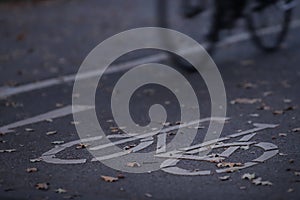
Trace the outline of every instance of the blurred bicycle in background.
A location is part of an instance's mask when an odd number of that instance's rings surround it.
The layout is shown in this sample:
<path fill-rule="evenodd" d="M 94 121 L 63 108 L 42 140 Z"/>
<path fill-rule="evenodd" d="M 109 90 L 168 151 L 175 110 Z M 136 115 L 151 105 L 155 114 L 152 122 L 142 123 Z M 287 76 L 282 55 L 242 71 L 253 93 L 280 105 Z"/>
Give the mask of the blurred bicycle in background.
<path fill-rule="evenodd" d="M 245 19 L 246 26 L 255 45 L 264 51 L 269 52 L 275 51 L 279 48 L 286 37 L 292 16 L 292 11 L 296 4 L 295 0 L 216 0 L 212 1 L 206 0 L 181 0 L 177 8 L 179 8 L 182 17 L 187 18 L 193 18 L 200 14 L 203 18 L 202 23 L 193 27 L 199 29 L 199 34 L 203 34 L 202 41 L 199 41 L 205 48 L 207 52 L 212 53 L 215 49 L 217 43 L 222 40 L 224 31 L 233 29 L 237 21 L 242 18 Z M 158 26 L 169 28 L 176 28 L 173 25 L 169 14 L 173 5 L 168 4 L 167 0 L 157 0 L 157 6 Z M 176 60 L 176 63 L 183 64 L 181 60 L 176 57 L 172 56 L 172 60 Z M 189 68 L 193 68 L 190 65 Z"/>

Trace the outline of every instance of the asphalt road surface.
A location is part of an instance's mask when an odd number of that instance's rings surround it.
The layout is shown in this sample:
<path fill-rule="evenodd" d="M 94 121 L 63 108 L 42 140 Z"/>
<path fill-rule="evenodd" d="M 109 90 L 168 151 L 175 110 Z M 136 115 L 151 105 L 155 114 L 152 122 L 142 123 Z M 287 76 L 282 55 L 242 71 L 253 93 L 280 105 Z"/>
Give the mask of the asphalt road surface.
<path fill-rule="evenodd" d="M 176 165 L 145 173 L 126 173 L 111 168 L 98 161 L 92 161 L 93 157 L 88 150 L 98 144 L 96 140 L 80 142 L 75 126 L 79 121 L 74 121 L 71 110 L 72 100 L 78 94 L 72 94 L 74 77 L 80 65 L 89 52 L 102 41 L 111 36 L 125 30 L 138 27 L 155 25 L 155 7 L 153 1 L 76 1 L 16 2 L 5 2 L 0 4 L 0 35 L 1 39 L 0 52 L 0 185 L 0 199 L 242 199 L 300 199 L 300 193 L 300 97 L 299 70 L 300 50 L 298 8 L 295 13 L 294 24 L 285 43 L 279 51 L 269 54 L 259 51 L 248 38 L 240 40 L 238 35 L 246 31 L 242 23 L 230 35 L 233 39 L 231 43 L 219 47 L 213 58 L 222 76 L 225 86 L 227 98 L 227 118 L 221 137 L 232 136 L 218 144 L 221 146 L 211 152 L 215 154 L 207 160 L 198 160 L 190 154 L 187 159 L 180 159 Z M 96 110 L 99 123 L 108 136 L 122 135 L 122 131 L 117 127 L 112 114 L 110 98 L 115 84 L 137 62 L 143 62 L 146 56 L 162 53 L 155 50 L 127 54 L 116 60 L 99 82 L 96 97 Z M 130 106 L 132 119 L 138 124 L 147 125 L 150 119 L 148 113 L 151 105 L 160 104 L 165 107 L 167 115 L 165 126 L 167 142 L 178 132 L 176 126 L 180 120 L 180 106 L 174 94 L 164 87 L 154 84 L 139 87 L 131 98 Z M 210 97 L 201 75 L 178 69 L 191 84 L 200 102 L 199 107 L 189 109 L 200 109 L 202 119 L 210 117 Z M 186 21 L 174 16 L 173 20 L 178 24 L 177 29 L 197 39 L 196 21 Z M 197 129 L 198 133 L 192 145 L 201 143 L 209 125 L 208 121 L 203 121 Z M 139 141 L 131 141 L 120 144 L 121 148 L 133 149 L 139 145 Z M 142 152 L 153 151 L 158 140 L 155 134 L 150 145 L 140 151 Z M 227 156 L 223 162 L 212 161 L 223 152 Z M 88 112 L 91 107 L 77 107 L 77 112 Z M 131 168 L 150 163 L 135 163 L 132 159 Z M 171 64 L 155 55 L 157 62 Z M 192 123 L 184 126 L 195 129 L 196 124 Z M 124 138 L 116 138 L 111 141 L 118 141 Z"/>

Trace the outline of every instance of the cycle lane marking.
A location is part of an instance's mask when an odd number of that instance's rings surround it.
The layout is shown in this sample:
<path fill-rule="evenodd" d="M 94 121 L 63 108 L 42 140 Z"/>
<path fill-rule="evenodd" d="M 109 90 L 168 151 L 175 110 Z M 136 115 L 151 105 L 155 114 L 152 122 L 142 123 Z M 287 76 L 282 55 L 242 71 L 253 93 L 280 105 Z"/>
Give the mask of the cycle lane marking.
<path fill-rule="evenodd" d="M 76 77 L 76 74 L 69 74 L 71 75 L 60 76 L 62 77 L 51 78 L 31 83 L 29 83 L 14 87 L 8 86 L 4 86 L 0 87 L 0 100 L 11 96 L 36 90 L 50 87 L 74 81 Z M 113 65 L 107 70 L 106 69 L 105 74 L 112 74 L 124 71 L 132 68 L 138 65 L 147 63 L 163 61 L 168 59 L 167 55 L 163 53 L 158 53 L 158 54 L 136 59 L 135 60 Z M 251 37 L 248 33 L 244 32 L 242 33 L 227 37 L 227 38 L 217 44 L 218 47 L 222 47 L 231 44 L 233 44 L 249 40 Z M 78 74 L 78 79 L 82 80 L 98 76 L 100 74 L 104 72 L 101 70 L 94 70 L 89 72 Z M 259 32 L 266 35 L 278 32 L 278 26 L 274 26 L 263 29 Z M 295 29 L 300 27 L 300 20 L 299 19 L 291 21 L 290 29 Z M 193 47 L 192 48 L 181 50 L 185 53 L 190 53 L 194 52 Z M 205 48 L 205 43 L 203 45 Z"/>
<path fill-rule="evenodd" d="M 77 140 L 66 143 L 62 145 L 57 146 L 42 154 L 41 158 L 45 162 L 53 164 L 82 164 L 86 162 L 86 159 L 61 159 L 56 157 L 55 155 L 60 152 L 67 148 L 86 141 L 93 141 L 100 140 L 102 137 L 95 137 L 93 138 L 87 138 L 83 140 Z M 148 138 L 148 134 L 144 134 L 145 140 L 131 150 L 116 153 L 92 159 L 91 162 L 102 160 L 111 159 L 117 157 L 124 156 L 130 153 L 138 151 L 146 148 L 154 142 L 153 138 Z M 218 147 L 216 144 L 216 148 L 226 147 L 229 146 L 229 149 L 233 145 L 252 145 L 256 142 L 246 142 L 256 135 L 250 133 L 250 134 L 242 137 L 238 142 L 220 145 Z M 202 161 L 210 161 L 214 160 L 211 157 L 207 156 L 200 157 L 200 156 L 189 155 L 185 157 L 181 155 L 180 157 L 171 157 L 174 163 L 174 158 L 180 158 L 191 159 Z M 161 168 L 170 167 L 172 164 L 172 160 L 171 163 L 169 158 L 162 164 Z M 264 129 L 260 129 L 259 131 L 269 128 L 273 128 L 277 127 L 273 124 L 265 124 Z M 249 131 L 255 132 L 257 131 L 256 127 L 248 130 Z M 123 139 L 119 144 L 126 143 Z M 166 158 L 166 156 L 160 154 L 159 156 Z M 263 144 L 257 147 L 263 148 Z M 182 153 L 182 151 L 178 151 L 177 153 Z M 179 129 L 177 127 L 172 129 Z M 232 150 L 231 154 L 235 152 Z M 137 140 L 136 138 L 133 140 Z M 228 153 L 228 157 L 230 156 Z M 230 135 L 236 135 L 232 134 Z M 195 151 L 195 149 L 192 150 Z"/>

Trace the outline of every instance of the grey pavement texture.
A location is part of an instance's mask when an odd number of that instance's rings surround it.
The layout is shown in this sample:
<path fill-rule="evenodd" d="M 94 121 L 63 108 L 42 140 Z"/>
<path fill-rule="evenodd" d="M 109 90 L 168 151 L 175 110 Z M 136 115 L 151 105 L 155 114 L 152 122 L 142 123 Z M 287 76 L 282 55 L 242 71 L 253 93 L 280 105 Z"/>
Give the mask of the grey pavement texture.
<path fill-rule="evenodd" d="M 277 128 L 260 131 L 252 140 L 259 142 L 269 142 L 278 146 L 279 154 L 258 165 L 231 173 L 202 176 L 183 176 L 170 174 L 160 170 L 143 174 L 122 173 L 108 167 L 99 162 L 91 162 L 92 157 L 86 149 L 76 149 L 76 145 L 58 153 L 57 157 L 69 159 L 86 158 L 87 162 L 83 164 L 63 165 L 41 162 L 30 162 L 30 159 L 37 158 L 55 146 L 52 142 L 57 141 L 69 142 L 79 139 L 74 126 L 72 115 L 57 118 L 50 122 L 40 122 L 16 128 L 14 132 L 0 135 L 0 150 L 16 149 L 15 152 L 0 152 L 0 199 L 175 199 L 300 199 L 300 132 L 294 129 L 300 127 L 300 86 L 299 82 L 300 74 L 299 64 L 300 60 L 300 51 L 299 28 L 290 30 L 287 40 L 279 51 L 269 54 L 259 51 L 249 40 L 219 48 L 213 57 L 220 71 L 226 88 L 228 104 L 228 121 L 225 125 L 222 136 L 253 128 L 253 123 L 279 124 Z M 15 87 L 29 83 L 76 73 L 82 61 L 93 47 L 110 36 L 125 30 L 138 27 L 155 25 L 155 6 L 153 1 L 128 0 L 98 1 L 94 0 L 84 1 L 75 0 L 71 1 L 56 1 L 35 2 L 17 1 L 0 3 L 0 87 L 5 86 Z M 73 81 L 46 88 L 18 94 L 0 100 L 0 127 L 21 120 L 72 104 L 72 93 Z M 174 123 L 180 119 L 179 103 L 171 92 L 157 85 L 148 85 L 138 89 L 132 98 L 131 108 L 133 119 L 138 123 L 146 125 L 149 120 L 148 111 L 150 106 L 157 103 L 164 105 L 168 115 L 167 121 Z M 97 116 L 104 130 L 109 134 L 115 124 L 107 121 L 112 119 L 110 100 L 112 88 L 127 70 L 105 75 L 100 82 L 95 101 L 102 103 L 96 106 Z M 210 101 L 206 87 L 199 74 L 180 70 L 192 85 L 200 101 L 201 118 L 210 116 Z M 247 150 L 238 149 L 227 161 L 246 163 L 262 153 L 261 149 L 251 147 Z M 190 21 L 181 20 L 175 13 L 173 18 L 176 29 L 196 38 L 199 31 L 196 27 L 197 19 Z M 187 169 L 217 169 L 216 163 L 182 160 L 178 165 Z M 241 178 L 246 173 L 253 173 L 264 180 L 272 182 L 271 186 L 256 185 Z M 254 104 L 230 103 L 238 98 L 259 99 Z M 111 183 L 101 180 L 102 175 L 117 177 L 121 173 L 125 177 Z M 200 143 L 209 123 L 203 123 L 204 129 L 199 129 L 195 144 Z M 119 63 L 137 58 L 133 53 L 121 57 L 115 63 Z M 45 191 L 36 189 L 36 183 L 49 183 L 49 188 Z M 27 173 L 26 168 L 38 168 L 37 172 Z M 60 187 L 68 191 L 61 194 L 54 191 Z M 221 181 L 219 176 L 230 175 L 229 180 Z M 242 26 L 232 33 L 246 31 Z M 144 54 L 158 53 L 156 51 L 136 52 Z M 56 135 L 46 135 L 50 131 L 57 131 Z M 299 14 L 299 8 L 296 8 L 295 20 Z"/>

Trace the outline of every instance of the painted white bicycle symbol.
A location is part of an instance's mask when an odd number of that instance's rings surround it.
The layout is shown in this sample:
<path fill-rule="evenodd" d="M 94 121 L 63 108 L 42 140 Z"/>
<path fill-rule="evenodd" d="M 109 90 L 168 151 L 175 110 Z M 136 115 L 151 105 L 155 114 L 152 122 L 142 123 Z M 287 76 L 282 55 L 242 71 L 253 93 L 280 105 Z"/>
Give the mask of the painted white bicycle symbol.
<path fill-rule="evenodd" d="M 160 165 L 160 169 L 168 173 L 178 175 L 209 175 L 213 173 L 220 173 L 231 172 L 247 168 L 263 162 L 273 157 L 279 152 L 278 148 L 275 144 L 267 142 L 261 142 L 251 141 L 252 138 L 259 132 L 263 130 L 277 127 L 277 125 L 273 124 L 254 123 L 254 128 L 209 141 L 172 151 L 167 151 L 166 144 L 168 132 L 178 129 L 179 125 L 166 128 L 158 133 L 156 132 L 143 134 L 138 137 L 134 137 L 129 135 L 123 135 L 118 134 L 106 136 L 111 139 L 120 139 L 110 144 L 103 144 L 89 147 L 89 150 L 96 151 L 110 147 L 112 145 L 119 145 L 131 142 L 138 141 L 139 143 L 135 146 L 133 146 L 126 150 L 119 152 L 99 157 L 94 158 L 90 160 L 92 162 L 111 159 L 123 156 L 143 150 L 152 145 L 157 138 L 155 157 L 163 158 L 166 160 Z M 263 153 L 253 160 L 246 162 L 239 166 L 232 166 L 215 170 L 215 171 L 208 169 L 194 169 L 196 170 L 185 169 L 178 166 L 179 161 L 184 160 L 190 160 L 202 162 L 212 162 L 219 163 L 223 162 L 239 149 L 246 146 L 247 147 L 257 147 L 262 149 Z M 82 164 L 87 162 L 87 159 L 65 159 L 56 157 L 57 154 L 73 146 L 83 143 L 101 141 L 102 136 L 98 136 L 69 142 L 55 147 L 48 151 L 42 154 L 41 158 L 45 162 L 55 164 Z M 180 125 L 181 126 L 190 126 L 211 120 L 223 120 L 221 119 L 216 119 L 207 118 Z M 204 152 L 208 150 L 225 149 L 222 153 L 220 153 L 201 156 L 201 152 Z M 224 143 L 231 139 L 235 139 L 235 142 Z"/>

